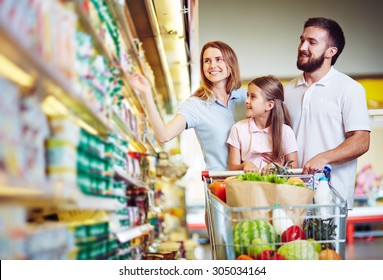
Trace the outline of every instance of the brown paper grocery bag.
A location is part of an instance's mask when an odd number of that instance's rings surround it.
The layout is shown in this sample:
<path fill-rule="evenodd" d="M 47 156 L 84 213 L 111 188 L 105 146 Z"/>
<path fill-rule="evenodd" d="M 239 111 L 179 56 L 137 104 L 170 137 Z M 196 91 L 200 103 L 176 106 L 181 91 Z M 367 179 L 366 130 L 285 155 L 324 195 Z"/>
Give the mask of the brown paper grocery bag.
<path fill-rule="evenodd" d="M 314 196 L 314 191 L 308 188 L 294 186 L 286 184 L 280 184 L 252 181 L 245 181 L 234 179 L 235 180 L 226 181 L 226 192 L 227 204 L 232 207 L 247 207 L 252 208 L 240 211 L 240 216 L 244 218 L 252 218 L 256 219 L 263 218 L 270 218 L 271 207 L 277 203 L 283 206 L 304 206 L 312 203 L 312 200 Z M 302 225 L 308 207 L 297 207 L 290 209 L 285 209 L 286 212 L 296 225 Z"/>

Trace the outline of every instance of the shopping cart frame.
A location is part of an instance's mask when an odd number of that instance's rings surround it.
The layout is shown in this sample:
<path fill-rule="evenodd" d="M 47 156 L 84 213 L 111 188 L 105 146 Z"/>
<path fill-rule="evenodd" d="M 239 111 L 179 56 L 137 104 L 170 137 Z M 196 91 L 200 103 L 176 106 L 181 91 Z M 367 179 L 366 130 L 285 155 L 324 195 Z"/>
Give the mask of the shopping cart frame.
<path fill-rule="evenodd" d="M 236 259 L 236 254 L 234 249 L 233 234 L 233 224 L 246 220 L 246 218 L 241 218 L 239 214 L 244 211 L 251 211 L 272 210 L 273 206 L 263 207 L 231 207 L 224 203 L 210 192 L 208 185 L 215 181 L 222 181 L 228 177 L 243 174 L 243 171 L 202 171 L 201 175 L 204 182 L 205 192 L 205 198 L 206 216 L 208 233 L 212 254 L 212 259 L 216 260 L 219 259 Z M 336 225 L 336 239 L 319 241 L 322 243 L 330 242 L 335 245 L 335 249 L 343 260 L 345 259 L 346 233 L 347 206 L 344 200 L 334 188 L 330 185 L 336 199 L 335 204 L 314 204 L 285 206 L 282 208 L 291 209 L 297 208 L 317 209 L 324 207 L 335 209 L 332 217 Z M 302 175 L 302 169 L 293 169 L 289 171 L 289 175 L 278 175 L 281 177 L 297 176 L 305 180 L 308 184 L 312 184 L 312 189 L 315 190 L 314 178 L 315 174 Z M 318 214 L 305 217 L 314 218 L 319 218 Z M 276 244 L 281 246 L 281 243 Z"/>

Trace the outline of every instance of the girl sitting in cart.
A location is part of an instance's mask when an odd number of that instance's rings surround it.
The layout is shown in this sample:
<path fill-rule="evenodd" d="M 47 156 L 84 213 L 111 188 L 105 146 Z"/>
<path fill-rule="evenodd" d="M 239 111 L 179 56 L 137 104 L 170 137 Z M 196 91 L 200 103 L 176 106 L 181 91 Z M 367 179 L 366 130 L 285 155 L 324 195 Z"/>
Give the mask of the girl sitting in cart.
<path fill-rule="evenodd" d="M 232 128 L 227 141 L 229 145 L 229 158 L 228 165 L 230 170 L 242 170 L 245 172 L 257 172 L 265 174 L 267 170 L 273 169 L 274 163 L 284 166 L 286 162 L 290 162 L 288 168 L 298 168 L 297 142 L 292 128 L 289 114 L 287 108 L 284 104 L 284 93 L 282 83 L 275 77 L 270 75 L 257 78 L 251 81 L 248 85 L 247 99 L 245 100 L 246 116 L 247 118 L 236 123 Z"/>

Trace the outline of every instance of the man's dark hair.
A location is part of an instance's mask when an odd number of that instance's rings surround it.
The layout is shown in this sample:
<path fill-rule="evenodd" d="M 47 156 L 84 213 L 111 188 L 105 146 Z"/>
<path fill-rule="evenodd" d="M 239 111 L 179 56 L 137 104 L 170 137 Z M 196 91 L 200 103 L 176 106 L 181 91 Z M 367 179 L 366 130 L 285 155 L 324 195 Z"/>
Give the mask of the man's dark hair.
<path fill-rule="evenodd" d="M 332 57 L 331 65 L 334 65 L 337 60 L 339 56 L 342 52 L 344 48 L 345 44 L 345 39 L 343 31 L 339 24 L 335 21 L 334 20 L 321 17 L 317 17 L 313 18 L 309 18 L 305 23 L 304 28 L 312 26 L 317 27 L 319 27 L 327 31 L 329 40 L 328 43 L 331 47 L 336 47 L 338 50 L 336 54 Z"/>

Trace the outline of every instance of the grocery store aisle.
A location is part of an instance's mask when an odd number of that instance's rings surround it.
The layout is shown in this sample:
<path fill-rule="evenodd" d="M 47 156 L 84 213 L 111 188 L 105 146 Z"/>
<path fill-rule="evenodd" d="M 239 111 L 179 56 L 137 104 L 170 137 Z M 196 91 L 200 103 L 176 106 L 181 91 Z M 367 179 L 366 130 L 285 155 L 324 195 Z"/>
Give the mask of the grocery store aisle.
<path fill-rule="evenodd" d="M 378 237 L 376 238 L 370 237 L 368 238 L 356 238 L 353 244 L 348 244 L 346 248 L 346 260 L 383 260 L 383 237 Z M 197 259 L 202 260 L 207 260 L 212 258 L 211 255 L 210 244 L 205 244 L 197 248 L 195 254 Z"/>

